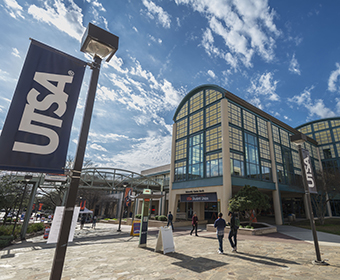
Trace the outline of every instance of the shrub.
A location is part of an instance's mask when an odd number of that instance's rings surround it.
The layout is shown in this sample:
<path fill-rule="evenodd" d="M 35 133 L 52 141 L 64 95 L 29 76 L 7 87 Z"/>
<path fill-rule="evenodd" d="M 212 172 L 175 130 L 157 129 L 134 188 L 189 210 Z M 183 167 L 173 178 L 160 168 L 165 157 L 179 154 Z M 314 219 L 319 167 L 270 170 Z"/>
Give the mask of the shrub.
<path fill-rule="evenodd" d="M 160 219 L 159 218 L 159 216 L 157 215 L 153 218 L 156 220 Z"/>
<path fill-rule="evenodd" d="M 37 232 L 43 230 L 44 230 L 45 227 L 43 223 L 36 223 L 32 224 L 29 224 L 28 228 L 27 229 L 27 233 Z"/>
<path fill-rule="evenodd" d="M 13 226 L 7 225 L 1 225 L 0 228 L 0 236 L 4 236 L 8 235 L 8 236 L 12 234 Z"/>
<path fill-rule="evenodd" d="M 161 216 L 158 216 L 158 220 L 161 221 L 167 221 L 167 217 L 163 215 L 159 215 Z"/>
<path fill-rule="evenodd" d="M 141 219 L 141 214 L 136 214 L 135 217 L 137 219 Z"/>
<path fill-rule="evenodd" d="M 10 245 L 13 239 L 13 237 L 11 236 L 0 236 L 0 248 L 3 248 Z"/>

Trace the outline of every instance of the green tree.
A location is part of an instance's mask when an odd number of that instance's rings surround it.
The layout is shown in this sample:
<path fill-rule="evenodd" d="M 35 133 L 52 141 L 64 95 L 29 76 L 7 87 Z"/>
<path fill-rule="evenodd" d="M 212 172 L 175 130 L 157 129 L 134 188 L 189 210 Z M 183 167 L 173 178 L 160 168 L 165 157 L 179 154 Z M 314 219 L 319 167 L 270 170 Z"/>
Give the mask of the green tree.
<path fill-rule="evenodd" d="M 19 199 L 23 193 L 23 187 L 24 187 L 22 183 L 17 181 L 16 179 L 17 178 L 10 175 L 5 175 L 1 177 L 0 178 L 0 209 L 4 209 L 5 210 L 5 214 L 3 222 L 3 224 L 6 224 L 7 218 L 6 220 L 7 216 L 11 211 L 11 210 L 15 208 L 19 202 Z"/>
<path fill-rule="evenodd" d="M 260 211 L 270 208 L 269 197 L 258 190 L 258 188 L 253 186 L 245 185 L 234 197 L 229 200 L 229 210 L 235 212 L 242 212 L 244 211 L 250 216 L 251 211 L 255 210 L 257 216 L 262 212 Z"/>
<path fill-rule="evenodd" d="M 316 215 L 320 224 L 323 225 L 325 220 L 325 216 L 327 212 L 327 204 L 331 201 L 339 196 L 340 192 L 340 172 L 331 168 L 325 167 L 323 173 L 323 177 L 320 173 L 316 175 L 317 179 L 316 182 L 318 194 L 311 194 L 311 199 L 316 211 Z"/>

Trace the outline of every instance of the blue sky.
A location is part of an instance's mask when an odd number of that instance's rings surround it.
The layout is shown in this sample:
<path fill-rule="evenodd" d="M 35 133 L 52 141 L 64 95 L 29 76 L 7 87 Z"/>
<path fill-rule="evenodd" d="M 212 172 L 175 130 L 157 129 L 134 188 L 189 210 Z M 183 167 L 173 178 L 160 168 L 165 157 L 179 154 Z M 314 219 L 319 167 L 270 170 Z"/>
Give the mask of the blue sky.
<path fill-rule="evenodd" d="M 340 1 L 287 0 L 283 1 L 251 0 L 117 0 L 0 0 L 0 122 L 2 128 L 30 42 L 29 37 L 86 61 L 92 58 L 80 52 L 80 40 L 89 21 L 120 37 L 119 48 L 111 62 L 102 65 L 86 154 L 96 165 L 126 169 L 136 172 L 149 168 L 170 163 L 170 153 L 173 116 L 178 104 L 189 91 L 202 84 L 217 84 L 291 126 L 295 127 L 310 121 L 340 115 L 340 37 L 336 29 L 340 24 Z M 91 71 L 87 68 L 73 124 L 68 155 L 74 156 L 76 148 L 85 99 Z"/>

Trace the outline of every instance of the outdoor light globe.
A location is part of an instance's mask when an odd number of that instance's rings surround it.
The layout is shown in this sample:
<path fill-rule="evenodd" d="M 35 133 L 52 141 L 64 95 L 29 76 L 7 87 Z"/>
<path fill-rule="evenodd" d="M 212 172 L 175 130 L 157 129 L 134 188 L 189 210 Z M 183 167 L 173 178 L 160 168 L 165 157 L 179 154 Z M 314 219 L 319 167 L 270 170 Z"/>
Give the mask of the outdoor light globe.
<path fill-rule="evenodd" d="M 118 49 L 118 44 L 119 38 L 105 30 L 100 28 L 96 26 L 91 23 L 90 22 L 82 38 L 81 43 L 81 51 L 89 54 L 94 57 L 97 56 L 104 60 L 105 57 L 109 57 L 105 60 L 108 62 L 114 54 Z"/>
<path fill-rule="evenodd" d="M 94 57 L 96 55 L 103 59 L 109 55 L 110 53 L 114 52 L 114 49 L 99 42 L 93 40 L 89 40 L 87 45 L 86 47 L 86 51 L 84 51 Z"/>

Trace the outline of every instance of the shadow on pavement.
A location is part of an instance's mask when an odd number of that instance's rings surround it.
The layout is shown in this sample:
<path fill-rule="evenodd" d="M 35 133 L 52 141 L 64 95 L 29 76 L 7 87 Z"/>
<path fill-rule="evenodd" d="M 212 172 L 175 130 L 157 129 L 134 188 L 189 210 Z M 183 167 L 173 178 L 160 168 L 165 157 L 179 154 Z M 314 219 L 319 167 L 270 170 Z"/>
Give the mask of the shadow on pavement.
<path fill-rule="evenodd" d="M 190 256 L 175 252 L 165 254 L 165 256 L 174 258 L 180 261 L 176 262 L 175 262 L 171 264 L 176 265 L 189 270 L 199 273 L 205 272 L 211 270 L 227 265 L 228 263 L 217 261 L 202 257 L 195 258 Z M 163 253 L 157 252 L 152 248 L 146 247 L 142 248 L 143 249 L 148 250 L 158 254 L 162 254 Z"/>
<path fill-rule="evenodd" d="M 138 240 L 138 236 L 136 239 L 128 233 L 117 233 L 113 234 L 106 235 L 90 236 L 75 236 L 73 242 L 68 243 L 68 247 L 83 245 L 92 245 L 94 242 L 98 244 L 102 244 L 107 243 L 111 240 L 111 243 L 120 243 Z M 33 250 L 50 249 L 56 247 L 56 243 L 48 244 L 44 241 L 40 242 L 33 242 L 28 240 L 21 243 L 13 244 L 1 250 L 10 250 L 14 251 L 25 248 L 30 248 L 30 246 Z"/>
<path fill-rule="evenodd" d="M 283 263 L 288 264 L 301 265 L 301 264 L 297 262 L 284 259 L 278 258 L 276 258 L 264 256 L 252 254 L 240 252 L 236 253 L 239 255 L 246 255 L 250 257 L 265 259 L 275 262 Z"/>
<path fill-rule="evenodd" d="M 269 261 L 252 258 L 245 256 L 247 254 L 241 253 L 237 253 L 227 254 L 225 253 L 226 256 L 236 258 L 243 259 L 241 260 L 249 261 L 261 264 L 273 266 L 277 266 L 286 268 L 288 266 L 272 262 Z M 255 256 L 256 255 L 249 255 L 251 256 Z M 256 256 L 258 257 L 263 257 L 261 256 Z"/>

